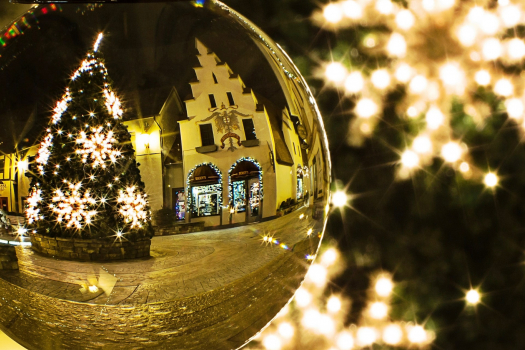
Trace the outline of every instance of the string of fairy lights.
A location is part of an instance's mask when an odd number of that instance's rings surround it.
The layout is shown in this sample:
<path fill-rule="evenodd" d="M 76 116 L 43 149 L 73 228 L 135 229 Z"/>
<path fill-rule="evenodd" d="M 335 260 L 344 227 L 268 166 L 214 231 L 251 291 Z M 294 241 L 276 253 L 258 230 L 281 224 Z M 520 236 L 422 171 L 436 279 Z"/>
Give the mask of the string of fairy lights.
<path fill-rule="evenodd" d="M 48 205 L 54 215 L 57 223 L 64 223 L 67 228 L 81 229 L 86 225 L 92 224 L 98 208 L 108 204 L 108 198 L 95 196 L 85 184 L 85 180 L 95 181 L 97 177 L 93 174 L 87 174 L 85 179 L 78 181 L 62 179 L 65 188 L 56 188 Z M 109 120 L 103 125 L 90 126 L 87 122 L 84 130 L 80 130 L 77 135 L 70 133 L 66 136 L 76 143 L 75 153 L 82 162 L 92 167 L 106 169 L 109 164 L 114 164 L 122 158 L 122 151 L 117 147 L 118 141 L 113 130 L 114 124 Z M 52 169 L 53 176 L 60 176 L 61 163 L 49 164 L 49 160 L 53 149 L 56 137 L 65 133 L 61 124 L 64 114 L 68 109 L 73 100 L 73 93 L 68 87 L 65 93 L 57 103 L 54 109 L 50 124 L 37 152 L 36 160 L 38 173 L 42 176 Z M 118 212 L 131 229 L 142 228 L 149 218 L 147 195 L 143 193 L 133 184 L 129 185 L 121 183 L 118 196 L 114 198 Z M 122 118 L 123 113 L 120 100 L 112 90 L 107 80 L 108 74 L 106 67 L 95 55 L 103 38 L 102 32 L 97 38 L 93 47 L 93 53 L 89 53 L 71 77 L 72 82 L 85 74 L 92 75 L 96 72 L 102 74 L 104 85 L 101 92 L 105 108 L 115 122 Z M 38 181 L 30 191 L 26 213 L 29 224 L 45 219 L 39 206 L 44 205 L 42 186 Z M 119 183 L 119 178 L 115 177 L 106 187 L 110 188 Z M 88 111 L 87 115 L 82 115 L 88 119 L 95 117 L 94 111 Z M 73 155 L 65 158 L 65 162 L 71 162 Z M 74 114 L 71 119 L 75 120 L 80 117 Z M 85 91 L 79 90 L 80 95 Z"/>
<path fill-rule="evenodd" d="M 454 102 L 460 102 L 464 113 L 472 118 L 479 127 L 494 114 L 487 102 L 475 98 L 476 92 L 483 91 L 494 96 L 499 102 L 497 112 L 506 113 L 511 121 L 519 128 L 525 128 L 525 108 L 524 85 L 518 70 L 508 69 L 522 64 L 525 57 L 525 42 L 515 29 L 525 18 L 524 3 L 500 0 L 492 4 L 488 1 L 468 2 L 453 0 L 430 0 L 399 2 L 387 0 L 346 0 L 330 3 L 313 15 L 313 21 L 325 29 L 336 31 L 344 28 L 367 29 L 356 47 L 352 48 L 347 59 L 352 62 L 361 52 L 372 57 L 378 57 L 376 67 L 367 67 L 356 64 L 345 64 L 336 60 L 326 63 L 320 71 L 329 84 L 355 100 L 354 115 L 348 135 L 348 142 L 358 145 L 371 136 L 381 116 L 387 94 L 403 86 L 407 95 L 396 105 L 396 113 L 402 119 L 413 122 L 419 126 L 419 133 L 408 141 L 408 148 L 399 151 L 399 176 L 403 178 L 431 163 L 436 156 L 468 178 L 478 179 L 490 187 L 498 186 L 499 176 L 494 172 L 478 169 L 469 160 L 469 147 L 459 138 L 454 137 L 451 108 Z M 377 27 L 389 28 L 378 32 Z M 386 61 L 378 58 L 386 57 Z"/>
<path fill-rule="evenodd" d="M 400 322 L 393 320 L 389 317 L 392 297 L 395 293 L 395 284 L 390 274 L 384 272 L 380 272 L 371 277 L 371 287 L 368 292 L 368 303 L 364 308 L 359 322 L 345 326 L 345 320 L 351 301 L 346 297 L 336 293 L 327 293 L 330 279 L 342 271 L 342 263 L 340 254 L 336 248 L 332 247 L 324 251 L 310 268 L 303 284 L 296 292 L 292 301 L 285 307 L 268 327 L 255 337 L 255 341 L 249 344 L 247 348 L 251 350 L 267 349 L 265 350 L 314 349 L 347 350 L 365 348 L 371 348 L 374 344 L 410 348 L 428 347 L 435 338 L 435 331 L 425 329 L 425 325 L 412 322 Z"/>

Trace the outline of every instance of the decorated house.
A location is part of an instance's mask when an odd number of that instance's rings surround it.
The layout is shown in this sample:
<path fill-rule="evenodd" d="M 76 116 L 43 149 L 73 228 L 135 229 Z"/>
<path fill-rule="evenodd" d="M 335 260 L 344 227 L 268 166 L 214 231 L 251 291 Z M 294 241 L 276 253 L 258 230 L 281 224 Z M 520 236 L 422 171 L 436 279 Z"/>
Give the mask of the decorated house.
<path fill-rule="evenodd" d="M 193 98 L 185 101 L 188 119 L 179 121 L 182 146 L 183 167 L 186 178 L 186 221 L 204 221 L 206 226 L 214 226 L 232 223 L 247 223 L 269 217 L 275 216 L 282 203 L 288 203 L 297 197 L 297 192 L 304 193 L 302 185 L 298 192 L 296 164 L 302 164 L 302 152 L 299 139 L 293 128 L 286 124 L 285 118 L 286 112 L 276 109 L 270 102 L 246 87 L 240 77 L 232 71 L 230 67 L 200 42 L 196 39 L 196 44 L 200 66 L 195 67 L 196 80 L 190 82 Z"/>

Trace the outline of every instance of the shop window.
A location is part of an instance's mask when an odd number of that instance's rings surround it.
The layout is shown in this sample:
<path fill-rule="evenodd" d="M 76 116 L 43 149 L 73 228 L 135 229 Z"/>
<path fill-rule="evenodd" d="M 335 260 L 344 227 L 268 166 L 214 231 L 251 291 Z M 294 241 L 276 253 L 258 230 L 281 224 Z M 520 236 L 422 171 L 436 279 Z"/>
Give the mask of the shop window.
<path fill-rule="evenodd" d="M 209 99 L 211 107 L 212 108 L 216 108 L 217 106 L 214 95 L 213 94 L 209 94 Z"/>
<path fill-rule="evenodd" d="M 246 140 L 255 140 L 257 139 L 254 126 L 253 119 L 242 119 L 244 129 L 245 133 Z"/>
<path fill-rule="evenodd" d="M 179 220 L 185 220 L 186 206 L 185 202 L 186 202 L 185 192 L 183 188 L 173 188 L 172 191 L 172 205 L 176 215 L 176 219 Z"/>
<path fill-rule="evenodd" d="M 214 145 L 214 138 L 212 124 L 203 124 L 201 125 L 200 126 L 200 131 L 202 143 L 202 146 L 207 146 Z"/>
<path fill-rule="evenodd" d="M 237 212 L 242 212 L 246 211 L 246 190 L 245 185 L 246 181 L 244 180 L 240 180 L 242 181 L 234 181 L 232 185 L 233 187 L 232 192 L 233 190 L 233 206 Z"/>
<path fill-rule="evenodd" d="M 303 198 L 304 194 L 303 193 L 303 178 L 299 177 L 298 179 L 297 177 L 297 196 L 296 196 L 298 200 Z"/>
<path fill-rule="evenodd" d="M 193 186 L 192 191 L 193 215 L 191 216 L 200 217 L 211 216 L 215 215 L 219 215 L 219 212 L 221 204 L 221 190 L 222 192 L 221 184 L 213 184 L 209 185 Z"/>
<path fill-rule="evenodd" d="M 255 182 L 251 184 L 250 189 L 250 200 L 251 216 L 258 216 L 259 214 L 261 196 L 260 193 L 260 184 L 259 182 Z"/>
<path fill-rule="evenodd" d="M 219 84 L 218 83 L 217 79 L 214 73 L 212 73 L 212 76 L 215 84 Z"/>
<path fill-rule="evenodd" d="M 227 92 L 227 96 L 229 103 L 230 106 L 234 106 L 235 104 L 233 97 L 231 92 Z"/>

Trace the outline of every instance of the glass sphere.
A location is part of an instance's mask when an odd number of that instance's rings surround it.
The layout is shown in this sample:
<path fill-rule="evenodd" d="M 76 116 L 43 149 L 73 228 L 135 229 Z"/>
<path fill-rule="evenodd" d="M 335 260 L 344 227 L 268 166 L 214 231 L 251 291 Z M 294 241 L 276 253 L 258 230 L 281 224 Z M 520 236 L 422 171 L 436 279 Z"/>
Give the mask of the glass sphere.
<path fill-rule="evenodd" d="M 289 302 L 302 282 L 321 242 L 329 206 L 330 161 L 324 127 L 314 99 L 302 76 L 283 50 L 247 19 L 218 1 L 133 4 L 55 4 L 35 6 L 0 33 L 0 121 L 0 238 L 1 272 L 0 329 L 28 349 L 102 348 L 237 349 L 257 334 Z"/>

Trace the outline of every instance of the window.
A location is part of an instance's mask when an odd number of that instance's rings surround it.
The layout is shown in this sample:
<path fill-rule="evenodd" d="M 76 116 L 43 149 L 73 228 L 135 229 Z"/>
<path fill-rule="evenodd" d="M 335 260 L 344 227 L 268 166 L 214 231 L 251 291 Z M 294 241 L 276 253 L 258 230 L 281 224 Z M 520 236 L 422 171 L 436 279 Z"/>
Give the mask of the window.
<path fill-rule="evenodd" d="M 215 99 L 213 94 L 209 94 L 209 97 L 211 108 L 216 108 L 217 106 Z"/>
<path fill-rule="evenodd" d="M 229 103 L 230 106 L 234 106 L 235 104 L 233 97 L 231 92 L 227 92 L 227 95 Z"/>
<path fill-rule="evenodd" d="M 233 189 L 233 206 L 237 212 L 244 212 L 246 209 L 246 199 L 245 180 L 240 180 L 242 181 L 234 181 L 232 185 Z"/>
<path fill-rule="evenodd" d="M 5 166 L 5 157 L 4 159 L 0 159 L 0 175 L 3 175 L 4 174 Z"/>
<path fill-rule="evenodd" d="M 221 199 L 221 190 L 222 192 L 221 184 L 213 184 L 209 185 L 197 186 L 192 187 L 192 191 L 193 215 L 197 217 L 218 215 L 220 213 Z"/>
<path fill-rule="evenodd" d="M 245 133 L 246 140 L 256 140 L 257 138 L 255 132 L 254 124 L 252 119 L 242 119 L 244 129 Z"/>
<path fill-rule="evenodd" d="M 217 79 L 214 73 L 212 73 L 212 76 L 215 84 L 219 84 L 218 83 Z"/>
<path fill-rule="evenodd" d="M 205 146 L 214 145 L 214 138 L 213 133 L 212 124 L 202 124 L 204 125 L 200 125 L 200 129 L 202 144 L 202 146 Z"/>

